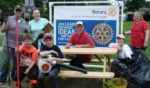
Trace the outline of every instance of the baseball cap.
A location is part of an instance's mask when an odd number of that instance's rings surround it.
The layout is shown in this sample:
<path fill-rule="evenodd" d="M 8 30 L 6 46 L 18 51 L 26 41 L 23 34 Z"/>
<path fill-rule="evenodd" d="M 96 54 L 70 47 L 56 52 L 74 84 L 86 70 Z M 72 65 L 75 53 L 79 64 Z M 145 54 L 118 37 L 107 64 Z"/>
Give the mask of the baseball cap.
<path fill-rule="evenodd" d="M 22 11 L 23 8 L 21 7 L 23 6 L 17 5 L 15 7 L 16 12 L 17 11 Z"/>
<path fill-rule="evenodd" d="M 76 25 L 80 25 L 78 24 L 83 25 L 83 22 L 82 21 L 78 21 L 76 24 Z"/>
<path fill-rule="evenodd" d="M 123 34 L 119 34 L 118 33 L 117 38 L 120 38 L 125 39 L 125 36 Z"/>
<path fill-rule="evenodd" d="M 43 38 L 44 40 L 48 38 L 52 39 L 53 38 L 53 34 L 51 33 L 45 33 Z"/>

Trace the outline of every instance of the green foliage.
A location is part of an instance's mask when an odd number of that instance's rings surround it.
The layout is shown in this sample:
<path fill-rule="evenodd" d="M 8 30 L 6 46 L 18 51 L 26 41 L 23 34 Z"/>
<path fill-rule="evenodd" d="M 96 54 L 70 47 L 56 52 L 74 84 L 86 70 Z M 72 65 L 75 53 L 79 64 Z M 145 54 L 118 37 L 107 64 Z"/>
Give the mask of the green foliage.
<path fill-rule="evenodd" d="M 126 88 L 127 86 L 127 80 L 123 79 L 122 76 L 124 73 L 125 72 L 120 72 L 121 76 L 120 78 L 114 78 L 104 83 L 104 86 L 107 88 Z"/>
<path fill-rule="evenodd" d="M 117 87 L 122 88 L 127 88 L 125 87 L 127 83 L 128 82 L 124 79 L 120 78 L 114 78 L 104 83 L 105 88 L 119 88 Z M 120 87 L 121 86 L 123 87 Z"/>
<path fill-rule="evenodd" d="M 14 8 L 17 4 L 21 5 L 21 4 L 20 0 L 0 0 L 0 10 L 2 10 L 2 13 L 0 14 L 1 16 L 0 17 L 0 21 L 4 21 L 4 19 L 8 16 L 13 14 L 13 10 Z"/>
<path fill-rule="evenodd" d="M 139 10 L 139 8 L 145 7 L 145 4 L 148 3 L 144 0 L 127 0 L 126 4 L 125 2 L 125 7 L 126 7 L 125 11 L 135 11 Z"/>

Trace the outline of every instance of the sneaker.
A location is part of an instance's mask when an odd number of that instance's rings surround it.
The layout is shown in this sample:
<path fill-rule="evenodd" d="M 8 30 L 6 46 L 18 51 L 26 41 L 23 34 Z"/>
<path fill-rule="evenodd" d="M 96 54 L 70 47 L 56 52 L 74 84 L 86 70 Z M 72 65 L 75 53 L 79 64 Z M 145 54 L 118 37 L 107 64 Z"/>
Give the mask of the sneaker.
<path fill-rule="evenodd" d="M 1 82 L 0 81 L 0 85 L 3 85 L 5 83 Z"/>

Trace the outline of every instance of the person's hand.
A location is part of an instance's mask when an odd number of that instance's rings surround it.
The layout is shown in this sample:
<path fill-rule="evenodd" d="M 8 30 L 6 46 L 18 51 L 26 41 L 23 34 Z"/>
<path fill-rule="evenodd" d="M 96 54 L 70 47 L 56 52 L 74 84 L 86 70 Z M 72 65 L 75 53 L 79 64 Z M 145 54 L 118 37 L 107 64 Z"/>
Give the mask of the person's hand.
<path fill-rule="evenodd" d="M 71 47 L 68 45 L 66 45 L 65 48 L 68 49 Z"/>
<path fill-rule="evenodd" d="M 15 47 L 15 52 L 18 52 L 19 50 L 19 48 L 17 47 Z"/>
<path fill-rule="evenodd" d="M 75 45 L 74 48 L 81 48 L 81 45 Z"/>
<path fill-rule="evenodd" d="M 55 59 L 53 57 L 49 57 L 48 56 L 47 61 L 50 62 Z"/>
<path fill-rule="evenodd" d="M 39 34 L 37 39 L 39 39 L 43 38 L 44 34 L 45 33 L 41 33 Z"/>
<path fill-rule="evenodd" d="M 30 69 L 29 71 L 29 69 L 25 69 L 27 70 L 23 73 L 28 74 L 29 74 Z"/>
<path fill-rule="evenodd" d="M 4 24 L 4 26 L 2 28 L 1 32 L 5 32 L 8 31 L 8 25 Z"/>
<path fill-rule="evenodd" d="M 55 55 L 54 56 L 54 57 L 58 57 L 58 53 L 56 51 L 52 50 L 51 51 L 50 53 Z"/>
<path fill-rule="evenodd" d="M 148 47 L 146 46 L 148 46 L 146 42 L 144 42 L 143 47 L 146 48 Z"/>

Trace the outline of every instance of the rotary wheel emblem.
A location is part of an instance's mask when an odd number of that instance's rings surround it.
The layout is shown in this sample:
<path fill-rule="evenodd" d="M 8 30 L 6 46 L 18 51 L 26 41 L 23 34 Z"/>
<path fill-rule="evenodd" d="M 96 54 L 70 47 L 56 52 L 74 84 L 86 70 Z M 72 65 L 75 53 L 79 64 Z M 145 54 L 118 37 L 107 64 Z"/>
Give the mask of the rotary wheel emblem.
<path fill-rule="evenodd" d="M 102 45 L 104 45 L 108 43 L 112 40 L 113 35 L 113 31 L 111 27 L 108 25 L 104 23 L 100 24 L 98 24 L 93 28 L 92 33 L 92 38 L 95 40 L 93 41 L 97 41 L 95 42 Z"/>

